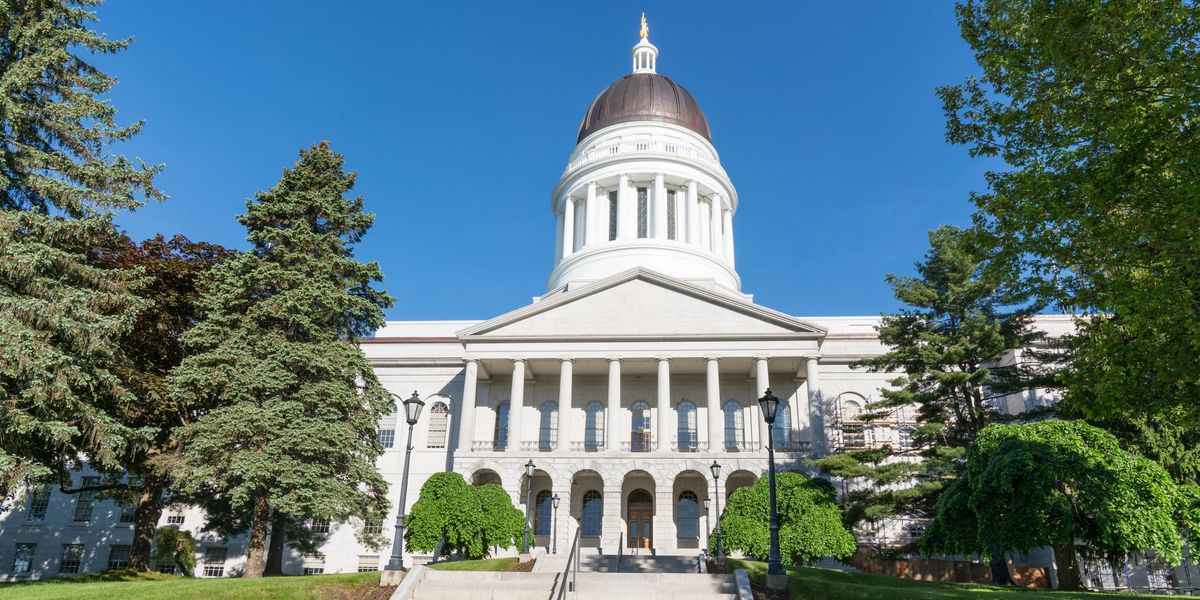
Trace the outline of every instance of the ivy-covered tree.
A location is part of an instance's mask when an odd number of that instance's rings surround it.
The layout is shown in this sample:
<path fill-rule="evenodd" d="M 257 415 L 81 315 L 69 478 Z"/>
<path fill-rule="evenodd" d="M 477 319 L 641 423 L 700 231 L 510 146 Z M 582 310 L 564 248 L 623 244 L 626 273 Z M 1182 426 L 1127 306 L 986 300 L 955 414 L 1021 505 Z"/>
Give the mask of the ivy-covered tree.
<path fill-rule="evenodd" d="M 405 522 L 405 546 L 411 551 L 434 553 L 440 544 L 444 555 L 456 554 L 472 559 L 486 558 L 493 547 L 511 548 L 520 542 L 526 524 L 523 514 L 513 505 L 510 497 L 499 485 L 470 486 L 460 474 L 452 472 L 434 473 L 422 486 L 419 496 Z"/>
<path fill-rule="evenodd" d="M 0 4 L 0 163 L 0 506 L 22 481 L 48 477 L 59 479 L 84 457 L 101 470 L 118 470 L 125 445 L 141 436 L 115 420 L 109 410 L 133 398 L 112 369 L 122 358 L 117 339 L 131 327 L 140 304 L 132 292 L 140 281 L 134 273 L 111 273 L 86 264 L 89 247 L 106 244 L 115 234 L 110 216 L 117 211 L 135 208 L 148 199 L 166 198 L 152 184 L 162 166 L 148 166 L 115 153 L 113 145 L 135 136 L 143 124 L 116 125 L 116 108 L 105 98 L 116 80 L 93 65 L 88 55 L 118 53 L 127 47 L 130 40 L 111 40 L 90 28 L 98 0 L 16 0 Z"/>
<path fill-rule="evenodd" d="M 1176 409 L 1195 427 L 1200 423 L 1200 265 L 1197 254 L 1200 225 L 1200 130 L 1195 125 L 1200 85 L 1200 4 L 1175 0 L 1030 2 L 1023 0 L 971 0 L 957 5 L 958 22 L 980 68 L 979 76 L 939 90 L 947 120 L 947 140 L 968 146 L 971 155 L 1002 159 L 1005 166 L 987 174 L 987 191 L 975 196 L 977 228 L 987 235 L 996 263 L 1045 301 L 1081 315 L 1064 381 L 1068 398 L 1076 398 L 1089 417 L 1098 418 Z"/>
<path fill-rule="evenodd" d="M 1085 554 L 1120 559 L 1131 553 L 1150 550 L 1169 563 L 1178 564 L 1183 556 L 1179 526 L 1184 507 L 1175 484 L 1161 465 L 1122 450 L 1115 436 L 1081 421 L 1048 420 L 1029 424 L 996 424 L 985 428 L 968 452 L 967 474 L 949 487 L 939 501 L 938 512 L 921 541 L 924 550 L 935 553 L 991 556 L 994 551 L 1024 551 L 1049 546 L 1055 554 L 1060 589 L 1082 588 L 1076 555 L 1077 543 Z"/>
<path fill-rule="evenodd" d="M 855 363 L 853 367 L 876 372 L 901 373 L 881 393 L 881 398 L 865 407 L 864 420 L 886 419 L 904 411 L 918 422 L 908 448 L 883 447 L 839 453 L 810 461 L 822 472 L 852 482 L 844 499 L 851 524 L 902 515 L 919 518 L 932 518 L 939 493 L 962 472 L 965 450 L 983 428 L 998 418 L 994 400 L 1006 394 L 1050 383 L 1050 373 L 1022 361 L 1002 366 L 1000 358 L 1016 349 L 1045 358 L 1050 352 L 1033 348 L 1043 337 L 1031 327 L 1032 306 L 1011 309 L 1023 299 L 989 274 L 985 249 L 971 233 L 948 225 L 929 232 L 930 246 L 923 261 L 916 264 L 917 277 L 886 276 L 897 299 L 907 305 L 896 314 L 884 315 L 877 331 L 888 352 Z M 1011 583 L 1004 560 L 992 563 L 995 583 Z"/>
<path fill-rule="evenodd" d="M 273 510 L 303 518 L 382 520 L 387 511 L 386 484 L 374 465 L 384 449 L 376 437 L 377 420 L 389 411 L 392 401 L 356 342 L 384 324 L 384 310 L 393 300 L 371 285 L 382 278 L 377 264 L 357 262 L 351 250 L 371 226 L 374 216 L 363 211 L 362 197 L 347 198 L 356 177 L 343 171 L 343 158 L 323 142 L 300 152 L 299 162 L 284 171 L 278 184 L 247 202 L 247 212 L 238 218 L 248 231 L 252 248 L 208 272 L 199 305 L 205 317 L 183 337 L 190 353 L 168 379 L 171 392 L 179 404 L 213 407 L 178 431 L 183 450 L 172 472 L 174 483 L 185 492 L 220 497 L 249 513 L 246 577 L 262 576 L 267 534 Z"/>
<path fill-rule="evenodd" d="M 833 486 L 826 479 L 808 478 L 796 473 L 785 472 L 777 474 L 777 508 L 780 525 L 780 553 L 784 560 L 796 565 L 808 564 L 825 557 L 844 559 L 852 556 L 857 547 L 854 537 L 844 525 Z M 767 478 L 761 478 L 752 485 L 736 490 L 731 496 L 720 517 L 724 549 L 741 551 L 750 556 L 766 560 L 769 548 L 769 491 Z M 715 549 L 715 531 L 710 535 L 709 546 Z"/>

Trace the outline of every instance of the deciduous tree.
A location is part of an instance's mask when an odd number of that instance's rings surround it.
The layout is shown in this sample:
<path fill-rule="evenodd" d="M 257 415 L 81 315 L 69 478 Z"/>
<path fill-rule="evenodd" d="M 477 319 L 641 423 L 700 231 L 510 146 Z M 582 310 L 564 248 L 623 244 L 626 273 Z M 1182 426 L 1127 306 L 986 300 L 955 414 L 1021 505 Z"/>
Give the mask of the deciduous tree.
<path fill-rule="evenodd" d="M 434 473 L 422 486 L 418 499 L 406 520 L 405 540 L 408 550 L 422 552 L 434 552 L 440 543 L 444 554 L 458 554 L 471 559 L 486 558 L 493 547 L 507 548 L 517 545 L 524 532 L 525 520 L 521 512 L 513 506 L 511 499 L 500 486 L 493 484 L 474 486 L 467 484 L 461 474 L 450 472 Z"/>
<path fill-rule="evenodd" d="M 791 564 L 803 565 L 826 557 L 844 559 L 852 556 L 857 547 L 854 537 L 844 525 L 833 487 L 827 480 L 816 478 L 810 479 L 796 473 L 785 472 L 777 474 L 777 510 L 780 522 L 780 556 Z M 741 551 L 759 559 L 766 559 L 769 548 L 769 498 L 768 479 L 764 477 L 757 480 L 753 485 L 738 489 L 731 496 L 720 517 L 724 549 Z M 709 547 L 715 547 L 715 536 L 709 540 Z"/>

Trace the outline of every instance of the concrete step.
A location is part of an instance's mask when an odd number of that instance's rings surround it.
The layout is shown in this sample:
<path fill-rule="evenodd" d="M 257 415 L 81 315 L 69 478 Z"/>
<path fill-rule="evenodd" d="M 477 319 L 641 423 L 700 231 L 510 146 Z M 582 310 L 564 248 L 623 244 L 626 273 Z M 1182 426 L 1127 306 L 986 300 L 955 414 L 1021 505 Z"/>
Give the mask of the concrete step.
<path fill-rule="evenodd" d="M 625 596 L 655 600 L 710 600 L 736 598 L 736 584 L 733 576 L 686 573 L 612 573 L 580 572 L 575 577 L 577 597 L 592 600 Z M 414 592 L 413 600 L 544 600 L 550 597 L 562 575 L 557 573 L 493 572 L 461 572 L 428 570 Z"/>
<path fill-rule="evenodd" d="M 618 563 L 618 557 L 614 555 L 583 557 L 580 562 L 581 571 L 612 573 L 698 573 L 698 558 L 694 556 L 621 556 Z"/>

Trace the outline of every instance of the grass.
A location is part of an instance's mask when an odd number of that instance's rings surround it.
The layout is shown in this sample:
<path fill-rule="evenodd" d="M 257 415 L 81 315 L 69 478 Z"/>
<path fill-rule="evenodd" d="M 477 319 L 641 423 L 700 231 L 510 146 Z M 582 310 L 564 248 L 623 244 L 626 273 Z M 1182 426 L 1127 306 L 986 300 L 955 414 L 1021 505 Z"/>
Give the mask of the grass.
<path fill-rule="evenodd" d="M 972 584 L 915 581 L 884 576 L 842 572 L 834 570 L 800 567 L 787 567 L 791 600 L 921 600 L 925 599 L 940 600 L 977 599 L 982 597 L 988 600 L 1036 600 L 1043 597 L 1047 600 L 1095 600 L 1099 598 L 1112 598 L 1114 594 L 1039 590 L 1029 590 Z M 761 582 L 766 570 L 766 563 L 760 562 L 726 559 L 726 569 L 745 568 L 752 581 Z M 1183 598 L 1179 596 L 1120 594 L 1121 599 L 1144 598 L 1148 599 Z"/>
<path fill-rule="evenodd" d="M 368 584 L 377 585 L 379 576 L 377 572 L 332 575 L 286 576 L 255 579 L 229 578 L 217 579 L 186 578 L 155 573 L 137 573 L 122 571 L 18 583 L 0 584 L 0 600 L 58 600 L 85 598 L 89 600 L 223 600 L 244 599 L 299 600 L 329 600 L 359 596 L 354 590 Z"/>
<path fill-rule="evenodd" d="M 442 571 L 512 571 L 516 565 L 518 560 L 516 556 L 507 558 L 499 558 L 476 560 L 452 561 L 433 564 L 428 565 L 429 568 Z"/>

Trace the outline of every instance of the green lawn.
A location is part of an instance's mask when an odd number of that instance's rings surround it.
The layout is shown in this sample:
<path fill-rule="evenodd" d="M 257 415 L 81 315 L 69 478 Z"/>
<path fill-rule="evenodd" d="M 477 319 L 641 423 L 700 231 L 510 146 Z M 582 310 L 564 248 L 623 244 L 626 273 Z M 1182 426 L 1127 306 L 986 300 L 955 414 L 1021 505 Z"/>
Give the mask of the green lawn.
<path fill-rule="evenodd" d="M 64 599 L 113 600 L 226 600 L 243 599 L 302 600 L 332 600 L 343 597 L 356 588 L 371 584 L 378 585 L 379 576 L 378 572 L 332 575 L 290 576 L 249 579 L 234 578 L 216 579 L 185 578 L 167 575 L 119 572 L 66 578 L 57 578 L 34 582 L 0 584 L 0 600 L 57 600 Z"/>
<path fill-rule="evenodd" d="M 446 571 L 511 571 L 516 565 L 518 560 L 516 556 L 507 558 L 500 558 L 476 560 L 454 561 L 431 564 L 428 567 L 435 570 Z"/>
<path fill-rule="evenodd" d="M 1048 600 L 1095 600 L 1099 598 L 1114 598 L 1113 594 L 1014 589 L 983 585 L 916 581 L 882 576 L 851 573 L 825 569 L 787 567 L 792 600 L 913 600 L 932 599 L 936 600 L 977 599 L 982 595 L 989 600 L 1033 600 L 1044 597 Z M 729 571 L 745 567 L 752 580 L 760 581 L 766 570 L 766 563 L 727 559 L 726 567 Z M 1144 598 L 1149 599 L 1184 598 L 1178 596 L 1119 594 L 1121 599 Z"/>

